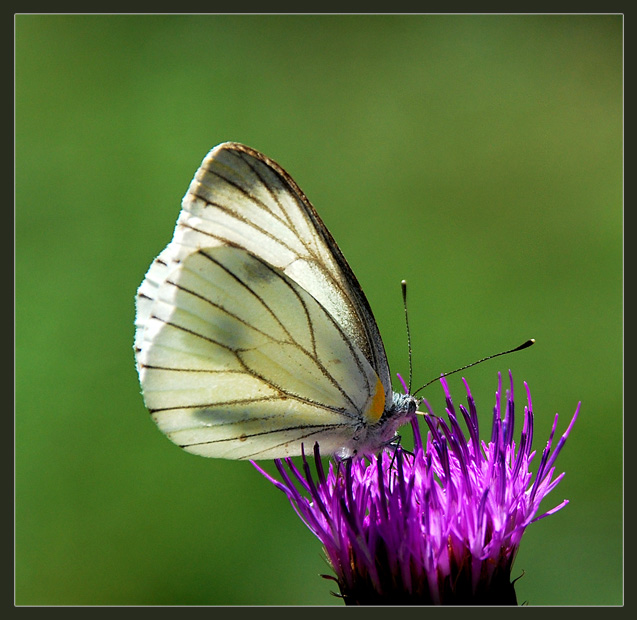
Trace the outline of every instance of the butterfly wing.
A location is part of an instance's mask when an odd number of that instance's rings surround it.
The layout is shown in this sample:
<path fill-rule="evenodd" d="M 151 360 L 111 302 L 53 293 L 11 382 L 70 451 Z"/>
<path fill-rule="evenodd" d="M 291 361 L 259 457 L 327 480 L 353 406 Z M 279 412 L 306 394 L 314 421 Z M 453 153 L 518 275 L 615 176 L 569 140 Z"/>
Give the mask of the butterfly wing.
<path fill-rule="evenodd" d="M 151 266 L 138 292 L 136 350 L 142 347 L 143 336 L 154 302 L 167 275 L 184 258 L 202 248 L 230 246 L 244 249 L 282 271 L 323 306 L 362 353 L 381 380 L 385 394 L 385 408 L 389 407 L 392 400 L 391 380 L 384 347 L 369 304 L 356 278 L 333 238 L 300 188 L 280 166 L 257 151 L 238 143 L 223 143 L 216 147 L 205 157 L 184 198 L 172 241 Z"/>
<path fill-rule="evenodd" d="M 325 308 L 280 269 L 241 248 L 223 245 L 197 251 L 165 267 L 139 341 L 138 365 L 145 401 L 160 429 L 185 450 L 205 456 L 244 459 L 274 458 L 299 454 L 302 441 L 308 448 L 318 440 L 324 453 L 334 452 L 356 442 L 357 433 L 378 421 L 384 410 L 385 392 L 379 378 L 357 345 Z"/>

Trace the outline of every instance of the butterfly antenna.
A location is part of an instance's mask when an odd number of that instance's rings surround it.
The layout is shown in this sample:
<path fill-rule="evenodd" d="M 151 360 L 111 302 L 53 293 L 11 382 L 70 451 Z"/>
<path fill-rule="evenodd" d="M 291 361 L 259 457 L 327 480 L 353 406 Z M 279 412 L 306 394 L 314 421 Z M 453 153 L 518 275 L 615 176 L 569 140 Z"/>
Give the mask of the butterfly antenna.
<path fill-rule="evenodd" d="M 514 352 L 522 350 L 531 346 L 535 343 L 535 339 L 530 339 L 515 348 L 491 355 L 464 366 L 448 372 L 443 373 L 439 376 L 422 386 L 411 395 L 414 396 L 419 392 L 431 384 L 443 377 L 451 375 L 491 359 Z"/>
<path fill-rule="evenodd" d="M 410 330 L 408 314 L 407 299 L 407 284 L 406 280 L 401 280 L 401 286 L 406 325 L 408 352 L 409 372 L 408 393 L 411 393 L 412 379 L 413 374 L 412 367 L 412 352 Z"/>

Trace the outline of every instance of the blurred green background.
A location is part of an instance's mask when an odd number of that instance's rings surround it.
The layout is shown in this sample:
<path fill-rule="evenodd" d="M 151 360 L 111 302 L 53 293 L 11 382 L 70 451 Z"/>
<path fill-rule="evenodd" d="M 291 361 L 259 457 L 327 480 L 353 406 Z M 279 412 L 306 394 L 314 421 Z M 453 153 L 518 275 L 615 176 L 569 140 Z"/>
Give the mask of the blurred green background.
<path fill-rule="evenodd" d="M 355 270 L 376 314 L 393 371 L 407 375 L 406 341 L 399 282 L 408 279 L 416 386 L 460 365 L 536 337 L 536 347 L 465 371 L 487 429 L 498 372 L 512 368 L 519 396 L 525 379 L 530 384 L 536 416 L 535 448 L 544 448 L 554 413 L 559 412 L 561 434 L 580 399 L 583 410 L 556 468 L 568 473 L 544 508 L 571 499 L 561 513 L 529 526 L 514 567 L 519 600 L 533 605 L 622 603 L 622 306 L 622 18 L 618 16 L 16 16 L 16 422 L 15 599 L 18 604 L 335 604 L 320 546 L 280 494 L 247 463 L 198 458 L 180 451 L 154 428 L 140 397 L 132 350 L 135 291 L 152 260 L 170 239 L 183 194 L 205 153 L 222 140 L 240 141 L 262 151 L 288 170 L 315 205 Z M 443 393 L 436 383 L 425 391 L 434 409 L 443 413 Z M 449 379 L 457 401 L 463 401 L 460 376 Z"/>

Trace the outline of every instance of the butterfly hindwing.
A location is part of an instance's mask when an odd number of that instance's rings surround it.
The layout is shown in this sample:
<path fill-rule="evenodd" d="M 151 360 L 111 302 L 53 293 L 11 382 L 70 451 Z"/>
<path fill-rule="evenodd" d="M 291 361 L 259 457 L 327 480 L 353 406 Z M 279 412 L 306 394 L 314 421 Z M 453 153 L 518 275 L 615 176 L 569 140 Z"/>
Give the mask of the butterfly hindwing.
<path fill-rule="evenodd" d="M 165 266 L 164 258 L 152 268 L 159 276 L 145 288 L 143 325 L 137 329 L 138 368 L 145 401 L 160 429 L 185 450 L 206 456 L 232 458 L 266 458 L 297 454 L 301 442 L 310 447 L 317 440 L 326 453 L 346 446 L 361 425 L 376 422 L 384 407 L 384 389 L 377 374 L 357 345 L 318 301 L 280 269 L 244 249 L 221 245 L 196 251 Z"/>

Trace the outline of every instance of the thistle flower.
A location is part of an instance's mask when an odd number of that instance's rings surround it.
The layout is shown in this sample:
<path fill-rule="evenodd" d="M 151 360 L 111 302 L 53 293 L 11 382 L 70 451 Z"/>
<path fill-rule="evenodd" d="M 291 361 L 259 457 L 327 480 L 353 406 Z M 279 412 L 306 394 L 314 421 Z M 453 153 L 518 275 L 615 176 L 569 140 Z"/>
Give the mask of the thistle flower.
<path fill-rule="evenodd" d="M 558 414 L 534 477 L 528 468 L 536 452 L 531 450 L 533 435 L 533 413 L 530 392 L 525 382 L 527 400 L 519 444 L 513 440 L 515 414 L 513 380 L 510 372 L 510 387 L 503 400 L 501 376 L 498 381 L 490 442 L 480 441 L 476 405 L 465 380 L 468 406 L 458 405 L 469 434 L 464 434 L 446 382 L 441 378 L 446 397 L 446 420 L 435 415 L 426 401 L 427 441 L 423 446 L 417 418 L 411 422 L 414 435 L 413 453 L 400 447 L 366 458 L 330 462 L 326 475 L 317 444 L 314 448 L 314 472 L 305 454 L 300 469 L 288 458 L 274 461 L 282 480 L 277 480 L 253 463 L 257 469 L 287 496 L 298 515 L 321 542 L 336 577 L 326 576 L 336 581 L 345 604 L 517 604 L 511 569 L 526 526 L 565 507 L 567 500 L 537 517 L 541 501 L 555 488 L 565 474 L 554 477 L 554 464 L 578 416 L 579 404 L 568 428 L 554 445 Z"/>

